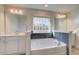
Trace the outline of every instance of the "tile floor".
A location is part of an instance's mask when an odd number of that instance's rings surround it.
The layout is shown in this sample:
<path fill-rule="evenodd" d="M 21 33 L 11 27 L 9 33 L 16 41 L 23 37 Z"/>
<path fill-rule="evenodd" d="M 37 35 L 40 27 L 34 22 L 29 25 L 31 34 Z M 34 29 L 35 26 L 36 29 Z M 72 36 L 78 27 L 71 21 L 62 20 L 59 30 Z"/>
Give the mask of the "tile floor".
<path fill-rule="evenodd" d="M 72 48 L 72 55 L 79 55 L 79 48 Z"/>

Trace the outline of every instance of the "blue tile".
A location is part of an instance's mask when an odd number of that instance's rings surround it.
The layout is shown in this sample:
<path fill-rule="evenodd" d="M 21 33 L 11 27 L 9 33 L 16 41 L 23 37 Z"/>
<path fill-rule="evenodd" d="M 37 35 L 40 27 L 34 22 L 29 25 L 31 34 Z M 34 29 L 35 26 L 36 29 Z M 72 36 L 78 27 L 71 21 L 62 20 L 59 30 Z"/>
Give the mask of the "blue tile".
<path fill-rule="evenodd" d="M 59 32 L 55 32 L 55 37 L 56 39 L 65 43 L 68 44 L 69 34 L 67 33 Z"/>

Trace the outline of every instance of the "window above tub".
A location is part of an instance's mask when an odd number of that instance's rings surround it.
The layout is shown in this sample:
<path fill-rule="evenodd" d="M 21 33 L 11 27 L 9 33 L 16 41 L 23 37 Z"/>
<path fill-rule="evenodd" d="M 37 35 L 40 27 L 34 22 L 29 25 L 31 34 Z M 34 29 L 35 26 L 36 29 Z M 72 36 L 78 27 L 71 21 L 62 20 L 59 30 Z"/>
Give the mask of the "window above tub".
<path fill-rule="evenodd" d="M 42 17 L 33 17 L 33 33 L 49 33 L 50 31 L 50 18 Z"/>

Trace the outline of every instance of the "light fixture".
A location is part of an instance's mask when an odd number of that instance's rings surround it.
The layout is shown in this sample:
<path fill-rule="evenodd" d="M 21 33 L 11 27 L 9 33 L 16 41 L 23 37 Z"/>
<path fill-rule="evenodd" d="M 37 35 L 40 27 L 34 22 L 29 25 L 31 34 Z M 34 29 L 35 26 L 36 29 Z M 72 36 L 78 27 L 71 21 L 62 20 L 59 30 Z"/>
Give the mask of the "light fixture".
<path fill-rule="evenodd" d="M 46 5 L 43 6 L 48 7 L 47 3 Z"/>
<path fill-rule="evenodd" d="M 23 15 L 23 11 L 21 10 L 19 10 L 19 12 L 22 16 Z"/>
<path fill-rule="evenodd" d="M 15 14 L 18 14 L 18 10 L 16 9 L 14 9 Z"/>
<path fill-rule="evenodd" d="M 15 14 L 15 11 L 12 9 L 10 9 L 10 13 Z"/>
<path fill-rule="evenodd" d="M 56 18 L 66 18 L 66 15 L 64 14 L 56 14 Z"/>
<path fill-rule="evenodd" d="M 10 13 L 19 15 L 23 15 L 23 11 L 20 9 L 10 9 Z"/>

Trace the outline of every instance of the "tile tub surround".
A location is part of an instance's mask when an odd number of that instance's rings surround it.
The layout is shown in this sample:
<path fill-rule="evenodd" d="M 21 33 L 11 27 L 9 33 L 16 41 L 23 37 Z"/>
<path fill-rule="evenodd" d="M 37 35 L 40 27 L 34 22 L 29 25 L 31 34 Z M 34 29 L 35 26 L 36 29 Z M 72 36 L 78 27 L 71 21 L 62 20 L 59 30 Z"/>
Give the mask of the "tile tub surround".
<path fill-rule="evenodd" d="M 40 40 L 36 39 L 31 40 L 31 55 L 63 55 L 61 54 L 66 55 L 66 51 L 67 53 L 66 48 L 66 44 L 62 42 L 61 41 L 59 45 L 59 43 L 56 39 L 50 38 L 46 38 L 48 39 L 38 39 Z"/>
<path fill-rule="evenodd" d="M 54 38 L 53 33 L 31 33 L 31 39 L 37 39 L 48 38 Z"/>
<path fill-rule="evenodd" d="M 67 44 L 68 44 L 69 34 L 70 33 L 62 32 L 55 32 L 55 39 L 58 39 L 56 40 L 61 41 Z"/>
<path fill-rule="evenodd" d="M 48 38 L 54 38 L 58 40 L 59 41 L 61 41 L 67 44 L 68 44 L 69 34 L 69 33 L 57 31 L 56 30 L 53 34 L 53 32 L 49 33 L 31 33 L 31 39 L 41 39 L 45 38 L 43 39 Z"/>
<path fill-rule="evenodd" d="M 67 44 L 67 53 L 69 56 L 69 33 L 68 32 L 56 31 L 54 32 L 55 34 L 54 38 L 58 40 L 58 41 L 65 42 L 63 43 Z"/>

